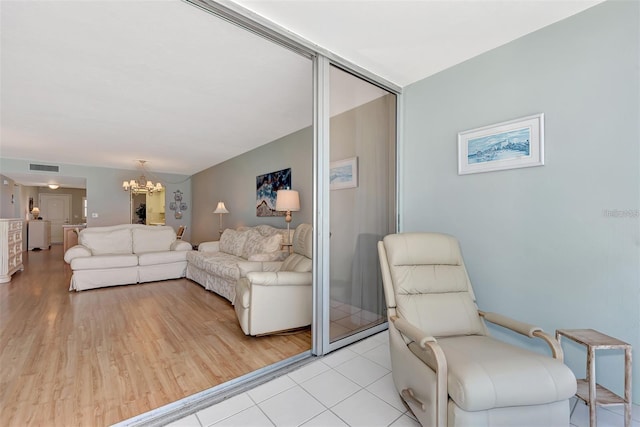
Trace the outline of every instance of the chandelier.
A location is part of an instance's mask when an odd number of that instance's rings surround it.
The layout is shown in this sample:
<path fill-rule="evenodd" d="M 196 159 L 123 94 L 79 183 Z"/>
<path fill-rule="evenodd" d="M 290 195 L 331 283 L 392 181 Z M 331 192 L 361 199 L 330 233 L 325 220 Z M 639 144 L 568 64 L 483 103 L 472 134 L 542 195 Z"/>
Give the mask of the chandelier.
<path fill-rule="evenodd" d="M 151 195 L 155 192 L 163 191 L 162 183 L 158 182 L 154 185 L 152 181 L 146 179 L 144 173 L 146 160 L 138 160 L 141 169 L 143 173 L 136 179 L 132 179 L 129 181 L 124 181 L 122 185 L 124 191 L 131 191 L 133 194 L 144 193 Z"/>

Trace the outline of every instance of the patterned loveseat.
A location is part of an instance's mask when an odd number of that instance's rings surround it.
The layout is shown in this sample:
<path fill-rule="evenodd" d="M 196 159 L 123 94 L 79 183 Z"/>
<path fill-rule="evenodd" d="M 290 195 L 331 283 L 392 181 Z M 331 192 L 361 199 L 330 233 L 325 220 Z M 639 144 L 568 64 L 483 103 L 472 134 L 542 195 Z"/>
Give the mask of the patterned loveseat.
<path fill-rule="evenodd" d="M 196 282 L 205 288 L 222 296 L 233 303 L 235 296 L 236 283 L 240 277 L 245 277 L 248 272 L 255 271 L 278 271 L 283 261 L 289 254 L 288 248 L 283 249 L 283 245 L 287 240 L 286 235 L 288 230 L 275 228 L 267 225 L 260 225 L 253 227 L 241 227 L 237 229 L 225 229 L 219 241 L 200 243 L 197 250 L 187 253 L 187 264 L 186 277 Z"/>

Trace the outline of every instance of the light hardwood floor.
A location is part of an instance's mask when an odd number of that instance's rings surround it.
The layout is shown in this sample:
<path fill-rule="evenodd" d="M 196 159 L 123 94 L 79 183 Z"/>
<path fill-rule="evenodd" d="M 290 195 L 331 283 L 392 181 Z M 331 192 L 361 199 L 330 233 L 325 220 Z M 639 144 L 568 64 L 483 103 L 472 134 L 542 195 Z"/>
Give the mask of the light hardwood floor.
<path fill-rule="evenodd" d="M 78 293 L 68 291 L 71 271 L 62 259 L 62 246 L 54 245 L 50 251 L 24 252 L 25 271 L 14 275 L 11 282 L 0 286 L 0 426 L 50 425 L 77 426 L 99 426 L 112 424 L 180 399 L 310 349 L 311 335 L 309 329 L 297 334 L 247 338 L 241 331 L 231 304 L 226 300 L 185 279 L 91 290 Z"/>

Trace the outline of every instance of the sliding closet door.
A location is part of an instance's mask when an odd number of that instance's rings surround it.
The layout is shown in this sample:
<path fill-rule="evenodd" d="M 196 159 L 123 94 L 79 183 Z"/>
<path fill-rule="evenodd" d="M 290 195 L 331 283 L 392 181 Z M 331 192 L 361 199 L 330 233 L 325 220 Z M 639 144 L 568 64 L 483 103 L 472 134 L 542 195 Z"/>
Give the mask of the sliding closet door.
<path fill-rule="evenodd" d="M 377 326 L 386 323 L 386 312 L 376 245 L 385 235 L 395 232 L 396 217 L 395 206 L 396 95 L 352 75 L 332 65 L 329 72 L 330 87 L 330 118 L 329 131 L 330 148 L 329 195 L 330 215 L 330 245 L 329 348 L 334 349 L 374 332 Z"/>

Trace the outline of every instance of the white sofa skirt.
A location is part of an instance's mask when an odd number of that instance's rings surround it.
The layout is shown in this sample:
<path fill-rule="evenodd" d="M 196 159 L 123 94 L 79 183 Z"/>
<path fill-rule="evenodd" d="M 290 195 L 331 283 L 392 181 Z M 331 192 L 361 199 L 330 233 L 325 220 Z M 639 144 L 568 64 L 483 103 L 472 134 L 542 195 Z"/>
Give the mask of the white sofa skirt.
<path fill-rule="evenodd" d="M 80 291 L 90 289 L 113 286 L 133 284 L 138 283 L 138 266 L 98 269 L 76 270 L 73 273 L 69 290 L 73 290 Z"/>

